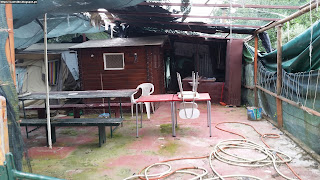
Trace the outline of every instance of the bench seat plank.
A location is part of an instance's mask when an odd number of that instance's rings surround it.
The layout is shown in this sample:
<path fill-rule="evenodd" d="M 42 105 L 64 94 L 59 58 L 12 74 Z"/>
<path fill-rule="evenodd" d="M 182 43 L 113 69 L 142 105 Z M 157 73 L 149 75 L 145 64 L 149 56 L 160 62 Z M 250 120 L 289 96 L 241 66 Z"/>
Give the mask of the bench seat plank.
<path fill-rule="evenodd" d="M 123 122 L 123 118 L 74 118 L 70 119 L 52 119 L 51 122 L 51 131 L 52 143 L 56 143 L 56 136 L 55 127 L 60 126 L 96 126 L 98 127 L 99 139 L 99 146 L 100 148 L 104 142 L 105 144 L 106 140 L 105 126 L 110 126 L 111 128 L 111 137 L 112 135 L 112 130 L 113 132 L 112 126 L 118 126 Z M 20 126 L 46 126 L 47 124 L 47 119 L 22 119 L 20 123 Z M 46 127 L 46 137 L 48 141 L 48 132 Z"/>
<path fill-rule="evenodd" d="M 123 122 L 123 118 L 73 118 L 69 119 L 51 119 L 51 125 L 54 126 L 96 126 L 100 125 L 109 126 L 118 126 Z M 47 119 L 22 119 L 20 126 L 45 126 L 47 123 Z"/>
<path fill-rule="evenodd" d="M 50 105 L 50 109 L 55 110 L 64 109 L 81 108 L 85 109 L 100 108 L 105 108 L 109 107 L 108 103 L 102 104 L 104 103 L 95 103 L 93 104 L 70 104 L 54 105 Z M 43 105 L 31 105 L 26 107 L 25 106 L 25 110 L 38 110 L 45 109 L 45 106 Z M 123 107 L 131 107 L 131 103 L 121 103 L 122 108 Z M 119 103 L 110 103 L 110 107 L 119 107 L 120 105 Z"/>

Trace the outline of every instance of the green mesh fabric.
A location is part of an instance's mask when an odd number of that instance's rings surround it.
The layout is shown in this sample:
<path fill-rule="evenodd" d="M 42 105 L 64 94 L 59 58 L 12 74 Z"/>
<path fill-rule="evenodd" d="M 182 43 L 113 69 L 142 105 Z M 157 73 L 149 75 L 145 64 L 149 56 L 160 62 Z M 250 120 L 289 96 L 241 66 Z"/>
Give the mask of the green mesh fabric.
<path fill-rule="evenodd" d="M 282 66 L 285 71 L 289 73 L 308 72 L 312 70 L 316 70 L 320 69 L 320 21 L 318 21 L 311 26 L 311 27 L 301 34 L 287 43 L 282 47 L 282 62 L 283 60 Z M 277 50 L 267 53 L 258 53 L 258 57 L 262 62 L 267 69 L 271 71 L 276 71 L 277 67 Z M 253 48 L 246 45 L 244 53 L 245 56 L 244 61 L 253 61 L 253 59 L 246 55 L 255 53 Z M 309 54 L 312 48 L 311 55 L 311 61 Z M 310 38 L 311 40 L 311 48 L 310 48 Z"/>
<path fill-rule="evenodd" d="M 312 70 L 305 72 L 290 73 L 285 70 L 283 70 L 282 78 L 283 77 L 281 92 L 281 96 L 295 102 L 299 105 L 302 105 L 310 108 L 316 111 L 320 112 L 320 70 L 318 66 L 316 70 Z M 320 119 L 318 116 L 312 115 L 301 109 L 282 101 L 283 109 L 283 125 L 285 129 L 320 155 L 320 144 L 318 143 L 320 138 Z M 246 87 L 253 87 L 254 85 L 253 49 L 247 45 L 244 45 L 243 56 L 243 69 L 242 84 Z M 272 66 L 266 66 L 259 61 L 258 66 L 258 85 L 272 92 L 276 93 L 277 73 L 268 69 Z M 277 121 L 276 98 L 260 90 L 258 92 L 259 106 L 263 108 L 263 113 L 276 122 Z M 245 103 L 250 106 L 254 106 L 254 94 L 253 90 L 242 88 L 242 98 Z M 309 65 L 309 61 L 304 61 L 305 64 Z M 319 59 L 315 59 L 315 61 L 319 61 Z"/>
<path fill-rule="evenodd" d="M 8 128 L 9 134 L 9 140 L 10 150 L 13 154 L 15 159 L 15 165 L 18 170 L 22 170 L 23 147 L 23 140 L 22 140 L 20 127 L 17 123 L 19 116 L 18 103 L 18 99 L 15 86 L 9 70 L 9 64 L 8 64 L 5 52 L 5 43 L 8 36 L 8 31 L 0 31 L 0 73 L 0 95 L 5 97 L 7 101 Z M 6 20 L 5 11 L 5 5 L 1 4 L 0 7 L 0 29 L 8 29 Z"/>

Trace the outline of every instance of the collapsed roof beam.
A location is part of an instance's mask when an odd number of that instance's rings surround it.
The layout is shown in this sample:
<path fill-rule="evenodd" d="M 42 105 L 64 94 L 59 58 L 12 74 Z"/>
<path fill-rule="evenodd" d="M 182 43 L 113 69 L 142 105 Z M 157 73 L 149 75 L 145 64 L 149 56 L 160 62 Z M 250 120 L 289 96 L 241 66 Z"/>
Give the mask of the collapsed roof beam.
<path fill-rule="evenodd" d="M 153 21 L 140 21 L 129 19 L 122 19 L 116 18 L 115 21 L 128 22 L 146 23 L 161 24 L 178 25 L 193 26 L 197 26 L 214 27 L 228 27 L 232 26 L 232 28 L 238 27 L 247 28 L 255 28 L 253 29 L 261 28 L 261 26 L 248 25 L 244 25 L 232 24 L 233 25 L 227 24 L 215 24 L 199 23 L 187 22 L 189 23 L 182 22 L 184 23 L 176 22 L 171 22 Z"/>
<path fill-rule="evenodd" d="M 188 31 L 193 32 L 197 32 L 209 34 L 215 34 L 216 32 L 223 33 L 230 33 L 230 28 L 228 25 L 227 27 L 217 26 L 207 27 L 209 26 L 189 25 L 187 26 L 180 23 L 173 24 L 169 24 L 166 26 L 162 24 L 158 23 L 147 23 L 144 21 L 139 21 L 137 20 L 133 21 L 129 21 L 135 23 L 133 24 L 129 24 L 132 26 L 153 27 L 165 30 L 170 30 L 168 29 L 175 30 Z M 240 28 L 232 27 L 232 32 L 235 34 L 248 34 L 252 35 L 255 31 L 257 29 L 253 28 Z"/>
<path fill-rule="evenodd" d="M 183 15 L 173 14 L 155 13 L 137 13 L 139 12 L 132 13 L 125 11 L 109 11 L 115 14 L 135 16 L 142 16 L 147 17 L 145 16 L 154 17 L 175 17 L 180 18 L 184 17 L 191 18 L 203 18 L 220 19 L 229 19 L 246 20 L 253 20 L 270 21 L 277 21 L 282 19 L 276 18 L 270 18 L 252 17 L 238 17 L 220 16 L 208 16 L 190 15 Z"/>
<path fill-rule="evenodd" d="M 191 5 L 194 7 L 215 7 L 230 8 L 231 5 L 234 8 L 255 8 L 272 9 L 294 9 L 299 10 L 300 8 L 300 6 L 290 6 L 272 5 L 259 5 L 235 4 L 198 4 L 196 3 Z M 183 3 L 169 3 L 147 2 L 143 2 L 138 5 L 144 5 L 151 6 L 149 5 L 160 6 L 185 6 L 185 4 Z"/>
<path fill-rule="evenodd" d="M 217 29 L 213 27 L 212 28 L 208 27 L 204 27 L 198 26 L 200 27 L 192 26 L 187 26 L 189 27 L 183 26 L 171 25 L 167 27 L 164 26 L 160 24 L 145 24 L 141 22 L 142 23 L 136 23 L 132 26 L 136 26 L 141 25 L 144 27 L 151 27 L 166 30 L 179 30 L 184 31 L 197 32 L 209 34 L 214 34 L 218 31 L 215 30 Z"/>

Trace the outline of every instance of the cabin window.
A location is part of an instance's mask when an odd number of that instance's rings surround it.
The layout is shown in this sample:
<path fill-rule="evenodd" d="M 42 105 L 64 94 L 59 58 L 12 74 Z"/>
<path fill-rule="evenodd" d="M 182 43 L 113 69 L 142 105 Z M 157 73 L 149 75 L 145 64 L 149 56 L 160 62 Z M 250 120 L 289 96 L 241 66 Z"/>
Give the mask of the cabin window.
<path fill-rule="evenodd" d="M 104 63 L 104 70 L 123 70 L 124 68 L 124 53 L 103 53 Z"/>

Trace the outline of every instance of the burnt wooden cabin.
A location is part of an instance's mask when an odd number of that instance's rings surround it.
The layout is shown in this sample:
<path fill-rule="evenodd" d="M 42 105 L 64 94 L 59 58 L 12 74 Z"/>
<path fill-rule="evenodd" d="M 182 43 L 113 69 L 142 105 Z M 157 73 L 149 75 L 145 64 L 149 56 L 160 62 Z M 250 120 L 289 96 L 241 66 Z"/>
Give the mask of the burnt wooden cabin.
<path fill-rule="evenodd" d="M 146 82 L 154 83 L 155 89 L 154 94 L 165 93 L 164 66 L 164 60 L 163 55 L 168 42 L 168 36 L 152 36 L 150 37 L 126 38 L 117 38 L 101 40 L 91 40 L 72 47 L 70 48 L 77 50 L 79 62 L 79 70 L 81 82 L 81 90 L 98 90 L 105 89 L 103 90 L 124 89 L 134 89 L 140 84 Z"/>

